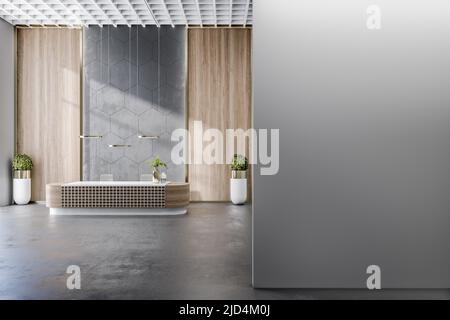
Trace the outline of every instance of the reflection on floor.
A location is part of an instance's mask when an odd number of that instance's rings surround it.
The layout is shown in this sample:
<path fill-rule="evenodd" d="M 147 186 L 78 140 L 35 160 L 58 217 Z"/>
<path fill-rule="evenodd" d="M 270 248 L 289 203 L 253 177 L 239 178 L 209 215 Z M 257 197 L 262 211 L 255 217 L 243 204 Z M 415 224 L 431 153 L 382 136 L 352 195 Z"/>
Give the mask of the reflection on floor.
<path fill-rule="evenodd" d="M 251 287 L 251 206 L 233 206 L 229 204 L 196 203 L 189 206 L 189 215 L 177 217 L 51 217 L 44 205 L 13 206 L 0 208 L 0 298 L 5 299 L 225 299 L 302 299 L 407 298 L 450 298 L 450 290 L 383 290 L 378 292 L 363 290 L 256 290 Z M 68 290 L 66 286 L 66 268 L 70 265 L 78 265 L 81 269 L 81 290 Z"/>

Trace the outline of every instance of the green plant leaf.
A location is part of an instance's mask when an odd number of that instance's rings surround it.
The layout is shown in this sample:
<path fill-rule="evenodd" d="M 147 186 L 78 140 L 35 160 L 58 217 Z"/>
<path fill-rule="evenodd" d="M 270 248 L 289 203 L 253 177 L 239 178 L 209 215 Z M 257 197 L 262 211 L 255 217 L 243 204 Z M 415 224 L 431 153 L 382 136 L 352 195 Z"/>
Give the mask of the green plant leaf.
<path fill-rule="evenodd" d="M 159 156 L 156 156 L 151 162 L 150 160 L 150 165 L 153 169 L 166 168 L 168 167 L 167 164 L 162 161 L 161 160 Z"/>
<path fill-rule="evenodd" d="M 16 154 L 12 162 L 12 168 L 14 171 L 21 170 L 32 170 L 33 166 L 33 163 L 31 157 L 25 154 Z"/>
<path fill-rule="evenodd" d="M 246 171 L 248 168 L 248 161 L 247 157 L 243 156 L 244 155 L 235 154 L 230 165 L 230 166 L 232 170 L 241 171 Z"/>

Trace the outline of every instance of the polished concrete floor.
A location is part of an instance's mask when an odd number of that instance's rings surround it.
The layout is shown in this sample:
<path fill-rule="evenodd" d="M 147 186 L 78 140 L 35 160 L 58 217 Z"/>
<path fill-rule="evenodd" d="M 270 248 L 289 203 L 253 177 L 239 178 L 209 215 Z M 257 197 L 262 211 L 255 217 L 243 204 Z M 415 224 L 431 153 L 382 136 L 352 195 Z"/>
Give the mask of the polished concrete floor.
<path fill-rule="evenodd" d="M 254 290 L 251 285 L 251 207 L 208 203 L 190 205 L 189 215 L 176 217 L 88 217 L 48 216 L 48 209 L 41 205 L 0 207 L 0 298 L 5 299 L 359 299 L 450 299 L 450 290 L 383 290 L 379 291 L 357 290 Z M 67 277 L 66 270 L 69 265 L 79 265 L 81 272 L 81 290 L 68 290 L 66 286 Z"/>

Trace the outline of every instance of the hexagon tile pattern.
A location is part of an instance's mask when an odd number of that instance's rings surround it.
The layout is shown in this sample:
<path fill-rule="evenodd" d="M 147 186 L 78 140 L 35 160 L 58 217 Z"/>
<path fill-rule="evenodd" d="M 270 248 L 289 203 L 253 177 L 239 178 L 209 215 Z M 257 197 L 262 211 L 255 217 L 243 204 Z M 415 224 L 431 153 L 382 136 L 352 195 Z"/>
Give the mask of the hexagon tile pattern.
<path fill-rule="evenodd" d="M 133 135 L 137 135 L 137 117 L 131 112 L 126 109 L 123 109 L 111 116 L 111 129 L 113 133 L 124 139 L 129 137 Z"/>
<path fill-rule="evenodd" d="M 131 64 L 125 60 L 121 60 L 113 65 L 110 69 L 110 84 L 115 87 L 123 91 L 125 91 L 130 88 L 135 86 L 137 82 L 136 67 Z"/>
<path fill-rule="evenodd" d="M 154 109 L 150 109 L 139 117 L 139 134 L 146 135 L 159 135 L 164 132 L 165 128 L 165 119 L 163 115 L 158 111 Z"/>
<path fill-rule="evenodd" d="M 125 97 L 125 108 L 131 111 L 137 115 L 140 115 L 153 107 L 158 107 L 154 104 L 157 102 L 153 91 L 149 90 L 142 86 L 136 86 L 129 89 Z"/>
<path fill-rule="evenodd" d="M 113 133 L 109 133 L 101 139 L 97 140 L 97 156 L 94 162 L 101 161 L 100 158 L 108 163 L 112 163 L 116 161 L 124 156 L 124 148 L 112 148 L 108 145 L 123 145 L 125 141 Z"/>
<path fill-rule="evenodd" d="M 116 88 L 110 86 L 106 86 L 97 92 L 97 108 L 104 113 L 108 114 L 112 114 L 118 111 L 124 107 L 124 93 L 120 90 Z M 88 113 L 87 116 L 95 116 L 90 113 Z M 85 110 L 88 111 L 90 110 Z"/>
<path fill-rule="evenodd" d="M 109 26 L 103 28 L 92 26 L 84 30 L 84 48 L 83 53 L 84 69 L 84 107 L 83 111 L 84 135 L 103 135 L 103 139 L 83 141 L 83 179 L 88 180 L 98 180 L 101 173 L 112 173 L 115 180 L 139 180 L 140 174 L 150 173 L 148 161 L 157 154 L 169 164 L 168 176 L 171 181 L 183 181 L 185 177 L 184 166 L 176 166 L 170 162 L 171 147 L 170 134 L 173 128 L 185 128 L 185 101 L 184 97 L 186 74 L 186 31 L 184 26 L 177 26 L 173 29 L 169 26 L 163 26 L 159 29 L 155 26 L 132 26 L 131 29 L 125 26 L 114 28 Z M 139 139 L 138 134 L 147 135 L 162 135 L 160 140 Z M 127 148 L 109 148 L 108 144 L 123 144 L 132 146 Z"/>

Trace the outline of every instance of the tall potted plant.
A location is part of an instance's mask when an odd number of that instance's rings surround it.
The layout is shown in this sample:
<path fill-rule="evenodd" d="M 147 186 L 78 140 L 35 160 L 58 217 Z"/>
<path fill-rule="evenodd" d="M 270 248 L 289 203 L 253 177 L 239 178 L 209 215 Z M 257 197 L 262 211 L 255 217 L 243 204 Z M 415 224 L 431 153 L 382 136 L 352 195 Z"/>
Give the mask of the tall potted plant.
<path fill-rule="evenodd" d="M 161 169 L 163 168 L 167 168 L 168 167 L 167 164 L 160 160 L 159 156 L 156 156 L 151 162 L 152 172 L 153 182 L 156 183 L 160 183 L 162 179 L 163 182 L 167 181 L 166 180 L 166 176 L 165 172 L 161 173 Z"/>
<path fill-rule="evenodd" d="M 247 178 L 248 160 L 245 156 L 241 155 L 235 154 L 232 159 L 231 166 L 232 174 L 230 182 L 230 197 L 233 204 L 244 204 L 247 199 Z"/>
<path fill-rule="evenodd" d="M 33 163 L 31 157 L 25 154 L 16 154 L 12 162 L 13 176 L 13 199 L 16 204 L 21 205 L 28 204 L 31 198 L 31 171 L 33 167 Z"/>

